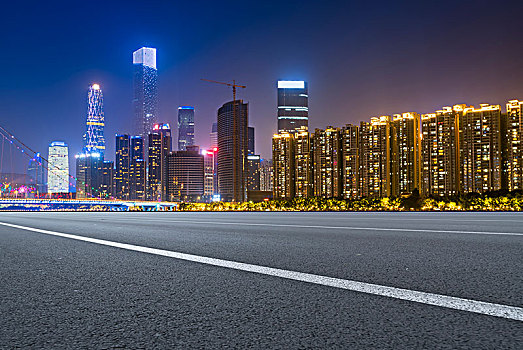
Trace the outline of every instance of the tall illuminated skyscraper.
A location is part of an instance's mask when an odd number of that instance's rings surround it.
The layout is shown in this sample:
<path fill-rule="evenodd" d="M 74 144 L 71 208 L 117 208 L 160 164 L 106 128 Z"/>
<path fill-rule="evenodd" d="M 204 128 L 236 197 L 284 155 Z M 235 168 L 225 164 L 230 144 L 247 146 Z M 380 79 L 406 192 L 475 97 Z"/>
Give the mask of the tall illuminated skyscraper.
<path fill-rule="evenodd" d="M 84 144 L 83 154 L 91 153 L 96 153 L 100 154 L 100 158 L 103 158 L 105 150 L 104 123 L 103 94 L 99 84 L 92 84 L 88 90 L 88 106 L 86 124 L 87 127 L 84 136 L 83 134 Z"/>
<path fill-rule="evenodd" d="M 167 156 L 172 152 L 172 139 L 170 126 L 167 122 L 160 124 L 155 124 L 151 132 L 148 136 L 148 167 L 147 196 L 149 200 L 166 200 L 167 172 L 167 168 L 166 164 Z"/>
<path fill-rule="evenodd" d="M 194 107 L 190 106 L 179 106 L 178 109 L 178 151 L 185 151 L 187 146 L 191 146 L 194 145 Z"/>
<path fill-rule="evenodd" d="M 507 132 L 506 136 L 507 160 L 508 188 L 510 190 L 523 190 L 523 101 L 515 100 L 511 100 L 506 103 L 507 113 Z"/>
<path fill-rule="evenodd" d="M 278 81 L 278 95 L 277 99 L 278 109 L 278 132 L 284 132 L 282 131 L 292 132 L 296 129 L 304 127 L 308 127 L 308 87 L 306 82 L 302 81 Z"/>
<path fill-rule="evenodd" d="M 146 164 L 144 160 L 144 143 L 141 136 L 131 136 L 130 141 L 129 175 L 129 185 L 130 199 L 145 200 L 146 190 Z"/>
<path fill-rule="evenodd" d="M 496 191 L 501 189 L 501 168 L 502 164 L 501 153 L 501 110 L 499 105 L 480 104 L 480 108 L 470 107 L 465 108 L 459 122 L 460 140 L 460 166 L 461 184 L 463 192 L 474 192 L 481 193 L 491 191 Z"/>
<path fill-rule="evenodd" d="M 135 134 L 141 136 L 146 139 L 148 134 L 152 129 L 157 117 L 157 99 L 158 101 L 157 82 L 156 49 L 152 48 L 143 47 L 133 52 L 133 59 L 134 73 L 133 77 L 134 93 L 133 103 L 135 123 Z"/>
<path fill-rule="evenodd" d="M 115 197 L 119 199 L 129 199 L 130 193 L 129 183 L 130 167 L 130 139 L 129 135 L 125 134 L 121 135 L 116 135 L 116 145 L 115 168 Z"/>
<path fill-rule="evenodd" d="M 243 100 L 236 100 L 224 104 L 218 111 L 218 116 L 217 121 L 218 125 L 218 179 L 219 193 L 223 201 L 228 201 L 241 202 L 247 200 L 247 166 L 248 144 L 248 104 L 243 102 Z"/>
<path fill-rule="evenodd" d="M 55 141 L 49 145 L 48 166 L 48 191 L 50 194 L 65 193 L 69 193 L 69 170 L 68 147 L 65 142 Z"/>

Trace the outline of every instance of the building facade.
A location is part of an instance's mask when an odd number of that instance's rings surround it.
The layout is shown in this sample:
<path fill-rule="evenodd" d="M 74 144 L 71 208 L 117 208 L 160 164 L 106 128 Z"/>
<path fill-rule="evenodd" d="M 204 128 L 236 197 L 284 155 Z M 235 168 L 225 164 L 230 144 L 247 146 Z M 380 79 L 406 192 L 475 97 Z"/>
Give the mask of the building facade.
<path fill-rule="evenodd" d="M 69 193 L 69 168 L 68 147 L 65 142 L 55 141 L 49 145 L 48 158 L 48 193 L 52 194 Z"/>
<path fill-rule="evenodd" d="M 100 153 L 94 152 L 79 153 L 75 156 L 76 160 L 76 199 L 89 198 L 96 198 L 109 199 L 103 196 L 100 188 L 101 184 L 103 159 Z"/>
<path fill-rule="evenodd" d="M 86 131 L 83 137 L 84 141 L 84 146 L 82 154 L 97 153 L 103 158 L 105 151 L 105 147 L 104 128 L 105 122 L 103 102 L 103 94 L 99 84 L 93 84 L 88 88 L 87 105 Z"/>
<path fill-rule="evenodd" d="M 165 200 L 166 196 L 167 176 L 167 169 L 166 165 L 167 157 L 172 151 L 172 138 L 170 125 L 166 122 L 161 124 L 155 124 L 151 132 L 148 136 L 148 164 L 147 185 L 148 199 L 158 201 Z"/>
<path fill-rule="evenodd" d="M 142 136 L 131 136 L 130 141 L 129 175 L 129 198 L 135 200 L 146 200 L 146 164 L 144 158 L 144 144 Z"/>
<path fill-rule="evenodd" d="M 481 193 L 491 191 L 496 191 L 501 189 L 501 167 L 502 163 L 501 144 L 501 110 L 499 105 L 480 104 L 480 108 L 470 107 L 465 108 L 459 122 L 460 142 L 460 167 L 461 185 L 463 192 L 474 192 Z"/>
<path fill-rule="evenodd" d="M 185 151 L 187 146 L 191 146 L 194 145 L 194 107 L 190 106 L 179 106 L 178 109 L 178 151 Z"/>
<path fill-rule="evenodd" d="M 304 127 L 308 128 L 308 87 L 306 82 L 302 81 L 278 81 L 277 86 L 278 132 L 291 132 L 295 130 Z"/>
<path fill-rule="evenodd" d="M 359 128 L 357 125 L 347 124 L 342 130 L 341 142 L 342 160 L 341 164 L 342 170 L 342 189 L 343 197 L 347 199 L 354 199 L 360 197 L 360 139 Z"/>
<path fill-rule="evenodd" d="M 248 104 L 243 102 L 243 99 L 226 103 L 218 110 L 217 126 L 218 130 L 218 179 L 219 193 L 223 201 L 242 202 L 247 199 L 247 183 L 248 127 Z"/>
<path fill-rule="evenodd" d="M 167 156 L 167 189 L 166 198 L 170 201 L 199 202 L 203 200 L 204 192 L 204 156 L 200 154 L 198 146 L 189 146 L 186 151 L 181 151 L 173 152 Z"/>
<path fill-rule="evenodd" d="M 125 200 L 130 199 L 130 184 L 129 180 L 130 172 L 130 137 L 126 134 L 121 135 L 116 135 L 116 142 L 115 171 L 114 175 L 115 189 L 115 197 L 119 199 L 123 199 Z"/>
<path fill-rule="evenodd" d="M 156 62 L 156 48 L 151 48 L 143 47 L 133 52 L 133 104 L 134 114 L 135 134 L 141 136 L 145 139 L 152 129 L 157 117 L 158 92 L 157 81 L 158 76 Z"/>
<path fill-rule="evenodd" d="M 295 191 L 294 170 L 294 134 L 284 131 L 273 136 L 272 141 L 273 183 L 273 199 L 290 199 L 294 198 Z"/>
<path fill-rule="evenodd" d="M 506 159 L 507 185 L 507 189 L 511 191 L 518 190 L 523 190 L 523 117 L 523 101 L 515 100 L 509 100 L 506 105 L 507 114 L 506 119 L 506 148 L 507 152 Z"/>

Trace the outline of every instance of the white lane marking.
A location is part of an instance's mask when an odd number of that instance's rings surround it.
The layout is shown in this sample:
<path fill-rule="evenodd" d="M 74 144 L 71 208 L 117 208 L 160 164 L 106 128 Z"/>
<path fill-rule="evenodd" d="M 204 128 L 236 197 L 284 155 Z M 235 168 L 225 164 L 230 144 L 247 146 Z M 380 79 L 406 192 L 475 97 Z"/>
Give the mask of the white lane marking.
<path fill-rule="evenodd" d="M 118 221 L 132 221 L 164 222 L 181 223 L 201 224 L 224 225 L 249 226 L 285 227 L 304 228 L 335 229 L 352 230 L 388 231 L 409 232 L 447 233 L 470 234 L 493 235 L 523 236 L 523 233 L 507 232 L 468 231 L 444 230 L 414 229 L 402 228 L 388 228 L 366 227 L 338 226 L 305 225 L 287 224 L 248 223 L 234 222 L 210 221 L 181 220 L 177 219 L 173 220 L 159 219 L 131 218 L 111 218 L 111 220 Z"/>
<path fill-rule="evenodd" d="M 265 275 L 343 289 L 363 293 L 387 297 L 441 307 L 487 315 L 520 321 L 523 321 L 523 308 L 454 297 L 399 288 L 380 285 L 324 276 L 293 271 L 220 259 L 189 254 L 129 244 L 69 234 L 1 222 L 0 225 L 50 235 L 113 247 L 194 262 L 215 266 Z"/>

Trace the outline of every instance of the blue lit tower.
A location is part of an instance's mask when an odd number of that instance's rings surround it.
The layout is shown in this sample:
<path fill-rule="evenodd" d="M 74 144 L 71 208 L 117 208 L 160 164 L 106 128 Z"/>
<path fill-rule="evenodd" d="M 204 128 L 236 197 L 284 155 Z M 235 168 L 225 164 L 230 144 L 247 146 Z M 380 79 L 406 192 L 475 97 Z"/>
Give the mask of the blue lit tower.
<path fill-rule="evenodd" d="M 87 128 L 83 137 L 84 139 L 84 146 L 83 153 L 99 153 L 101 159 L 103 157 L 105 149 L 104 126 L 103 94 L 99 84 L 92 84 L 88 90 L 88 107 L 86 123 Z"/>
<path fill-rule="evenodd" d="M 178 151 L 185 151 L 187 146 L 191 146 L 194 145 L 194 107 L 188 106 L 180 106 L 178 109 Z"/>
<path fill-rule="evenodd" d="M 278 132 L 292 132 L 303 127 L 308 127 L 308 87 L 306 82 L 302 81 L 278 81 L 278 102 Z"/>
<path fill-rule="evenodd" d="M 157 117 L 157 79 L 156 54 L 156 48 L 151 48 L 143 47 L 133 52 L 133 62 L 134 70 L 133 81 L 134 96 L 133 101 L 134 115 L 135 133 L 145 139 L 152 129 Z"/>

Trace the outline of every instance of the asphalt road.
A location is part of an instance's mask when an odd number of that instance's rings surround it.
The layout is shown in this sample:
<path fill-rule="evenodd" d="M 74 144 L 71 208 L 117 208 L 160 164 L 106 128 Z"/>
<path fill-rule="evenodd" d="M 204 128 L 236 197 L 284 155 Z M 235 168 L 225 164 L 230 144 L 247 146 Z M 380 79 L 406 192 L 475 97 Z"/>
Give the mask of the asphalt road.
<path fill-rule="evenodd" d="M 320 348 L 459 349 L 522 349 L 523 340 L 523 290 L 523 213 L 31 213 L 5 213 L 0 213 L 0 348 L 94 349 L 251 348 L 268 349 Z M 482 301 L 496 309 L 514 307 L 512 316 L 492 316 L 483 310 Z M 462 299 L 468 300 L 480 312 L 460 310 Z M 436 307 L 424 298 L 433 294 L 446 305 Z M 403 289 L 388 296 L 386 286 Z M 360 281 L 369 291 L 353 291 Z M 85 242 L 82 236 L 104 241 Z M 68 237 L 55 236 L 57 232 L 72 235 Z M 181 253 L 191 254 L 189 262 Z M 460 298 L 456 303 L 446 297 Z M 23 227 L 6 226 L 1 223 L 18 225 Z M 129 245 L 114 247 L 118 242 Z M 144 247 L 158 249 L 146 252 Z"/>

